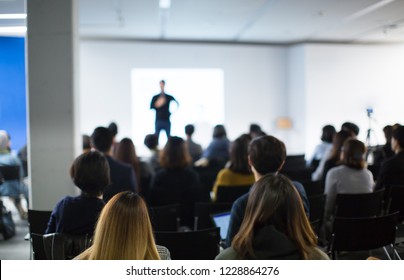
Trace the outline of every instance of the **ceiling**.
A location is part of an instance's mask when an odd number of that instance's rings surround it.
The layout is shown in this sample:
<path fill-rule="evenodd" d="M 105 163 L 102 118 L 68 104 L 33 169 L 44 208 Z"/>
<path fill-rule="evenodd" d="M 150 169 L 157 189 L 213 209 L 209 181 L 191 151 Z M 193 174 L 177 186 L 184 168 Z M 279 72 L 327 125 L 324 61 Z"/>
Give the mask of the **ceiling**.
<path fill-rule="evenodd" d="M 159 0 L 78 0 L 79 33 L 82 38 L 119 38 L 139 40 L 217 42 L 240 43 L 289 44 L 305 42 L 386 43 L 404 43 L 404 0 L 201 0 L 171 0 L 171 7 L 167 9 L 159 9 Z M 0 0 L 0 14 L 7 13 L 24 13 L 24 0 Z M 0 35 L 2 26 L 25 25 L 25 20 L 12 20 L 0 19 Z"/>

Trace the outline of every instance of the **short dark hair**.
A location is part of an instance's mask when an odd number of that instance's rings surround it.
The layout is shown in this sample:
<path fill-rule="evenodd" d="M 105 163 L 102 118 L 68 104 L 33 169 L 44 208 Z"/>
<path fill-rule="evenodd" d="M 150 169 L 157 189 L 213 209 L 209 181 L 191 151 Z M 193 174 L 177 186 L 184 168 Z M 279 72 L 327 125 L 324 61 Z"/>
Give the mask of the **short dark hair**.
<path fill-rule="evenodd" d="M 91 136 L 92 144 L 95 148 L 96 149 L 104 153 L 108 151 L 111 147 L 113 142 L 113 136 L 111 132 L 108 128 L 102 127 L 97 127 Z"/>
<path fill-rule="evenodd" d="M 352 138 L 348 138 L 344 143 L 343 148 L 343 155 L 342 164 L 355 169 L 360 169 L 358 170 L 364 169 L 366 164 L 365 160 L 366 148 L 363 142 L 360 141 Z"/>
<path fill-rule="evenodd" d="M 185 126 L 185 134 L 189 136 L 191 136 L 194 132 L 195 129 L 194 126 L 195 125 L 189 124 Z"/>
<path fill-rule="evenodd" d="M 351 136 L 358 136 L 360 130 L 358 126 L 355 124 L 350 122 L 346 122 L 342 124 L 341 129 L 342 130 L 344 130 L 352 133 L 355 134 Z"/>
<path fill-rule="evenodd" d="M 402 125 L 398 126 L 394 129 L 392 134 L 392 138 L 396 139 L 400 147 L 400 148 L 404 148 L 404 126 L 400 126 Z"/>
<path fill-rule="evenodd" d="M 145 146 L 151 150 L 155 149 L 158 145 L 158 136 L 155 134 L 149 134 L 145 136 L 144 142 Z"/>
<path fill-rule="evenodd" d="M 111 122 L 108 127 L 108 128 L 111 132 L 114 138 L 118 133 L 118 127 L 116 123 L 115 122 Z"/>
<path fill-rule="evenodd" d="M 101 153 L 97 151 L 90 151 L 79 156 L 74 160 L 70 168 L 70 175 L 75 185 L 79 188 L 86 194 L 92 196 L 98 196 L 102 194 L 107 186 L 110 184 L 110 171 L 108 162 L 105 156 Z"/>
<path fill-rule="evenodd" d="M 179 137 L 174 136 L 168 138 L 167 142 L 164 148 L 160 154 L 160 165 L 165 168 L 174 169 L 179 169 L 184 168 L 190 165 L 192 161 L 192 159 L 187 148 L 185 141 Z"/>
<path fill-rule="evenodd" d="M 327 125 L 322 128 L 322 133 L 321 140 L 328 143 L 332 143 L 333 137 L 336 132 L 336 130 L 334 126 L 331 125 Z"/>
<path fill-rule="evenodd" d="M 227 134 L 224 126 L 222 125 L 217 125 L 214 127 L 213 134 L 213 138 L 223 138 L 227 136 Z"/>
<path fill-rule="evenodd" d="M 286 159 L 286 147 L 284 143 L 278 139 L 272 136 L 267 135 L 265 136 L 261 136 L 253 139 L 249 146 L 248 152 L 252 165 L 257 172 L 262 175 L 279 171 Z"/>

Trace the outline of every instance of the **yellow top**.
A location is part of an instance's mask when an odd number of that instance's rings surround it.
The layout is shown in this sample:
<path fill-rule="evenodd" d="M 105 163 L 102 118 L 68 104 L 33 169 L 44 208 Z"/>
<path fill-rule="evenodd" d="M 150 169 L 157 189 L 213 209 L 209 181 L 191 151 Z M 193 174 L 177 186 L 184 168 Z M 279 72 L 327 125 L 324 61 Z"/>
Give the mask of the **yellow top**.
<path fill-rule="evenodd" d="M 212 191 L 213 197 L 213 201 L 217 200 L 216 199 L 218 186 L 235 186 L 248 185 L 252 185 L 255 183 L 255 179 L 253 174 L 246 174 L 238 173 L 234 172 L 229 169 L 226 168 L 221 170 L 218 174 L 214 185 Z"/>

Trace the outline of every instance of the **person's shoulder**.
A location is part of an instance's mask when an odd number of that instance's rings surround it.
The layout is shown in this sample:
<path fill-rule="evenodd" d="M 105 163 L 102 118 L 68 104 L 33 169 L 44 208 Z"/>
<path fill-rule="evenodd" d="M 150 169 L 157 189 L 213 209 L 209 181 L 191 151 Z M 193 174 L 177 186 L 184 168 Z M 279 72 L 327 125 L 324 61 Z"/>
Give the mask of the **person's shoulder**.
<path fill-rule="evenodd" d="M 107 159 L 110 166 L 115 167 L 122 169 L 131 170 L 132 168 L 132 166 L 126 163 L 118 161 L 113 158 L 109 156 L 107 156 Z"/>

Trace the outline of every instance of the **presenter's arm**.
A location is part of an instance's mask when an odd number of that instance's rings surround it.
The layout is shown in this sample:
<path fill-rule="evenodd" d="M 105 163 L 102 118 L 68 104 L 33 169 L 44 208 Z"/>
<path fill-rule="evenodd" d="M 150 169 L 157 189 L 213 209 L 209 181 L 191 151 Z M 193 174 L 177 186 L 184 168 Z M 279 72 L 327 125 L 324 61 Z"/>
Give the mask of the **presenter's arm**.
<path fill-rule="evenodd" d="M 155 97 L 157 96 L 153 96 L 152 101 L 151 99 L 150 109 L 156 109 L 155 103 L 157 98 Z"/>

